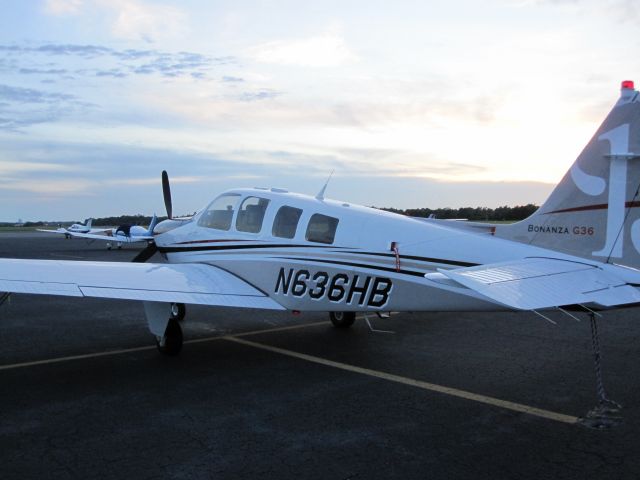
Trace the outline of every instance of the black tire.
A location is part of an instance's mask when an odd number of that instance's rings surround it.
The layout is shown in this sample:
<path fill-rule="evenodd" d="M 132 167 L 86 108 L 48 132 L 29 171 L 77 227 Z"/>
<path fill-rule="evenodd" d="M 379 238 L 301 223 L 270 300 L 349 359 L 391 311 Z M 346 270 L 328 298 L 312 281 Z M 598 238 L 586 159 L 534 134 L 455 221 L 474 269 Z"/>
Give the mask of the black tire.
<path fill-rule="evenodd" d="M 329 312 L 329 316 L 332 323 L 334 327 L 344 329 L 351 327 L 355 321 L 356 316 L 355 312 Z"/>
<path fill-rule="evenodd" d="M 186 308 L 184 303 L 172 303 L 171 308 L 171 316 L 170 318 L 178 321 L 181 322 L 184 318 L 186 314 Z"/>
<path fill-rule="evenodd" d="M 164 341 L 164 345 L 160 345 L 160 341 L 156 340 L 158 350 L 163 354 L 169 356 L 175 356 L 179 354 L 181 350 L 183 342 L 183 337 L 182 330 L 179 323 L 175 319 L 170 319 L 165 330 Z"/>

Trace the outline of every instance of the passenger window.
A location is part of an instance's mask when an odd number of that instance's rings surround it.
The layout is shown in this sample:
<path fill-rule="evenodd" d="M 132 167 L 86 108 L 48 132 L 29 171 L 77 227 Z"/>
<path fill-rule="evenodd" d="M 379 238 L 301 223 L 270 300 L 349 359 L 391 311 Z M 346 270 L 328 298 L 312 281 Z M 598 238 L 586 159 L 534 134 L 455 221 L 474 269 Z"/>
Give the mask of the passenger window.
<path fill-rule="evenodd" d="M 278 211 L 275 217 L 272 232 L 273 236 L 290 239 L 295 237 L 298 222 L 302 213 L 302 210 L 297 208 L 286 206 L 282 206 Z"/>
<path fill-rule="evenodd" d="M 306 233 L 306 240 L 313 242 L 324 243 L 328 244 L 333 243 L 339 219 L 319 214 L 313 214 L 308 225 Z"/>
<path fill-rule="evenodd" d="M 198 222 L 199 226 L 221 230 L 229 230 L 232 222 L 232 218 L 238 202 L 240 198 L 240 194 L 224 194 L 213 201 L 202 215 Z"/>
<path fill-rule="evenodd" d="M 242 203 L 236 221 L 236 229 L 239 231 L 253 233 L 259 233 L 261 229 L 266 210 L 269 203 L 268 199 L 256 197 L 247 197 Z"/>

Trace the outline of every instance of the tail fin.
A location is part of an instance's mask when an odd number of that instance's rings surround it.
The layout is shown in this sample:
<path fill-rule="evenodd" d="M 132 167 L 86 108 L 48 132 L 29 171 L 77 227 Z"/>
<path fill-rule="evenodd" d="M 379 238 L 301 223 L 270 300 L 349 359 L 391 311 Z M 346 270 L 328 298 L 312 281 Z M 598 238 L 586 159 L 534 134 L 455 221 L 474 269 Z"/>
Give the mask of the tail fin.
<path fill-rule="evenodd" d="M 90 229 L 91 229 L 92 225 L 92 220 L 94 219 L 90 218 L 86 220 L 86 227 Z"/>
<path fill-rule="evenodd" d="M 148 228 L 148 233 L 149 235 L 153 235 L 153 233 L 154 229 L 158 222 L 158 219 L 155 213 L 154 214 Z"/>
<path fill-rule="evenodd" d="M 592 259 L 640 268 L 640 170 L 640 97 L 632 81 L 622 81 L 620 98 L 593 137 L 547 200 L 532 216 L 516 224 L 496 226 L 496 236 Z"/>

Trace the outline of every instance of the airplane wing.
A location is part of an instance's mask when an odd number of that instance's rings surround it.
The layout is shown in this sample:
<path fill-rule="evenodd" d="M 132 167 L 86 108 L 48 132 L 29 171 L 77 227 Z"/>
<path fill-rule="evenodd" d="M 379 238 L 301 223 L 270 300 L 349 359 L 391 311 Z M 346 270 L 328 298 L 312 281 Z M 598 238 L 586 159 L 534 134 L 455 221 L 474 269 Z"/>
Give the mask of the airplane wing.
<path fill-rule="evenodd" d="M 533 310 L 556 307 L 566 305 L 595 303 L 605 307 L 610 307 L 640 302 L 640 290 L 627 283 L 623 280 L 595 265 L 551 258 L 529 258 L 521 260 L 448 270 L 439 269 L 440 274 L 463 286 L 483 295 L 493 301 L 519 310 Z M 426 274 L 427 278 L 439 274 Z"/>
<path fill-rule="evenodd" d="M 135 243 L 148 241 L 153 240 L 153 236 L 145 236 L 139 235 L 135 236 L 113 235 L 107 235 L 88 233 L 77 233 L 69 232 L 69 236 L 70 235 L 76 238 L 81 238 L 111 242 L 130 243 Z"/>
<path fill-rule="evenodd" d="M 49 233 L 53 233 L 64 234 L 69 233 L 63 228 L 59 228 L 55 230 L 45 229 L 36 229 L 36 231 L 44 232 Z"/>
<path fill-rule="evenodd" d="M 0 259 L 0 292 L 58 295 L 80 297 L 93 297 L 224 306 L 284 310 L 284 308 L 265 294 L 238 277 L 219 268 L 205 264 L 170 264 L 69 261 L 6 259 Z"/>

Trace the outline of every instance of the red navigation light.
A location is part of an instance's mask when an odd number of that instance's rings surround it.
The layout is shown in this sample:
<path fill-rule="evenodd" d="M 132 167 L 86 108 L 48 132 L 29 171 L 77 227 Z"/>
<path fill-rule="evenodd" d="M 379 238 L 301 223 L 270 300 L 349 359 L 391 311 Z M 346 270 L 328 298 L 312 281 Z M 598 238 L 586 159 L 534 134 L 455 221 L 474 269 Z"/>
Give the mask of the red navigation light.
<path fill-rule="evenodd" d="M 624 89 L 634 89 L 634 82 L 631 80 L 625 80 L 621 82 L 621 88 Z"/>

